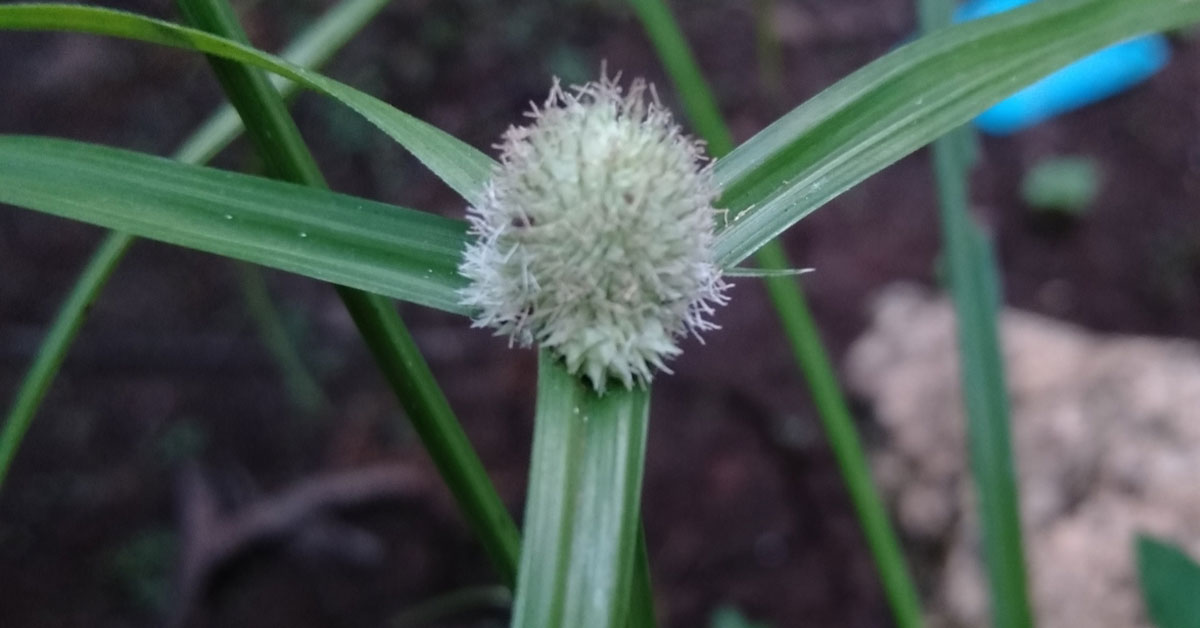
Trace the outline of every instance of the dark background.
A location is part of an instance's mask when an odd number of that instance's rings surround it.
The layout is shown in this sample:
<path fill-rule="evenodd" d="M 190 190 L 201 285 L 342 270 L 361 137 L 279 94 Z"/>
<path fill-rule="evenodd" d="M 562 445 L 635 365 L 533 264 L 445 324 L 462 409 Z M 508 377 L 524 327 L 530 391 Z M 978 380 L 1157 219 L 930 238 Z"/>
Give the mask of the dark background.
<path fill-rule="evenodd" d="M 100 299 L 26 440 L 0 497 L 0 626 L 144 626 L 179 618 L 180 548 L 198 540 L 181 526 L 202 485 L 223 508 L 245 507 L 336 473 L 385 464 L 413 480 L 403 494 L 384 491 L 272 542 L 247 545 L 230 555 L 186 616 L 191 625 L 381 626 L 412 604 L 463 587 L 495 580 L 330 287 L 268 270 L 266 278 L 287 325 L 330 401 L 326 409 L 307 414 L 290 398 L 249 314 L 231 261 L 150 242 L 138 242 Z M 887 626 L 889 617 L 873 568 L 802 383 L 758 282 L 742 279 L 706 346 L 690 341 L 674 375 L 656 381 L 645 485 L 645 518 L 660 614 L 670 626 L 704 626 L 713 608 L 728 603 L 773 626 Z M 1137 89 L 1013 137 L 984 139 L 973 192 L 976 213 L 995 237 L 1007 303 L 1105 331 L 1200 338 L 1200 41 L 1193 32 L 1173 35 L 1173 60 L 1165 70 Z M 396 0 L 327 67 L 327 72 L 484 149 L 533 102 L 543 100 L 553 74 L 573 83 L 595 77 L 602 59 L 614 70 L 652 79 L 669 105 L 677 102 L 637 21 L 617 0 Z M 0 132 L 66 137 L 168 155 L 222 99 L 203 59 L 193 54 L 85 35 L 0 33 Z M 690 0 L 673 4 L 739 140 L 906 38 L 914 28 L 912 3 L 898 0 L 777 0 L 773 19 L 783 52 L 779 81 L 760 70 L 752 2 Z M 932 180 L 926 153 L 920 151 L 844 195 L 791 230 L 785 237 L 795 265 L 817 269 L 801 279 L 835 360 L 864 327 L 871 297 L 885 284 L 902 279 L 935 285 L 938 242 Z M 531 432 L 535 357 L 448 315 L 408 305 L 402 310 L 513 514 L 521 514 Z M 8 402 L 64 295 L 102 235 L 98 229 L 9 207 L 0 207 L 0 398 Z M 387 138 L 334 102 L 305 94 L 294 113 L 334 189 L 462 218 L 462 202 Z M 1047 217 L 1024 205 L 1018 192 L 1022 176 L 1037 159 L 1068 153 L 1096 158 L 1103 176 L 1101 197 L 1078 219 Z M 235 1 L 256 46 L 276 50 L 328 5 L 327 1 Z M 176 20 L 170 1 L 100 3 Z M 241 142 L 216 161 L 218 167 L 254 170 L 255 161 Z M 503 614 L 481 612 L 450 625 L 504 625 Z M 858 412 L 870 439 L 869 407 Z"/>

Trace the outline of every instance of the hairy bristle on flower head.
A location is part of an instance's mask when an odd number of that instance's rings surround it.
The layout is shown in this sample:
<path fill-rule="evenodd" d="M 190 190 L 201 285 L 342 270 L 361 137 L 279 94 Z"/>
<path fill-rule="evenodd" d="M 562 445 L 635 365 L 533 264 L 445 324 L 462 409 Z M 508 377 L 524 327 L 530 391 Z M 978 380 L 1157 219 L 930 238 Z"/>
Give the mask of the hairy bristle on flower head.
<path fill-rule="evenodd" d="M 629 388 L 650 382 L 655 369 L 669 372 L 665 362 L 679 354 L 678 338 L 716 328 L 709 318 L 715 305 L 725 304 L 727 286 L 712 258 L 715 189 L 700 144 L 684 135 L 644 81 L 635 80 L 625 92 L 614 79 L 605 78 L 564 91 L 556 81 L 543 107 L 533 107 L 531 125 L 511 128 L 502 136 L 500 162 L 481 198 L 467 212 L 474 241 L 467 248 L 459 270 L 471 283 L 461 291 L 461 302 L 474 312 L 474 326 L 490 327 L 524 347 L 536 343 L 561 358 L 570 372 L 586 376 L 601 393 L 610 377 Z"/>

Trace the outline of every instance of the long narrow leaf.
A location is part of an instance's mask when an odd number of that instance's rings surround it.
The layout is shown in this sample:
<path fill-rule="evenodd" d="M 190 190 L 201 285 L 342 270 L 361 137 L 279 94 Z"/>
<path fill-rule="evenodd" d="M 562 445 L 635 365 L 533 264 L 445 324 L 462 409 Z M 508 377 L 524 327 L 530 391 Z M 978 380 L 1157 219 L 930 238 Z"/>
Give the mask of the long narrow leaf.
<path fill-rule="evenodd" d="M 374 97 L 329 78 L 248 46 L 198 30 L 129 13 L 107 9 L 57 4 L 14 4 L 0 6 L 0 30 L 68 31 L 120 37 L 196 51 L 257 67 L 282 76 L 340 101 L 370 121 L 410 151 L 446 183 L 468 200 L 475 198 L 490 175 L 494 162 L 484 154 L 444 132 L 393 107 Z"/>
<path fill-rule="evenodd" d="M 87 316 L 88 312 L 133 241 L 129 233 L 111 232 L 99 245 L 60 308 L 16 394 L 0 434 L 0 488 L 23 437 Z M 281 55 L 290 61 L 306 67 L 323 64 L 389 0 L 348 0 L 333 8 L 299 36 Z M 242 132 L 242 120 L 230 105 L 224 105 L 189 137 L 175 155 L 177 160 L 197 164 L 207 162 Z M 293 94 L 299 87 L 279 76 L 274 83 L 284 97 Z"/>
<path fill-rule="evenodd" d="M 347 0 L 332 8 L 304 31 L 280 53 L 280 57 L 290 63 L 307 68 L 314 68 L 323 65 L 357 33 L 391 0 Z M 243 130 L 242 119 L 230 104 L 225 104 L 204 122 L 183 144 L 173 156 L 178 160 L 195 164 L 203 164 L 210 160 Z M 295 94 L 301 87 L 294 82 L 273 74 L 270 81 L 285 99 Z"/>
<path fill-rule="evenodd" d="M 922 625 L 919 598 L 906 561 L 882 500 L 874 486 L 866 456 L 852 416 L 801 289 L 792 276 L 769 276 L 765 278 L 767 290 L 797 362 L 803 373 L 875 562 L 896 624 L 902 628 L 914 628 Z M 713 156 L 719 159 L 732 149 L 732 136 L 719 111 L 706 82 L 677 23 L 663 0 L 630 0 L 642 21 L 673 81 L 699 134 L 704 138 Z M 782 244 L 776 238 L 756 251 L 755 258 L 762 269 L 780 271 L 791 267 Z"/>
<path fill-rule="evenodd" d="M 938 175 L 943 238 L 956 317 L 970 467 L 976 488 L 984 551 L 990 589 L 993 624 L 996 628 L 1025 628 L 1032 625 L 1032 613 L 1029 605 L 1009 419 L 1010 411 L 997 327 L 999 283 L 992 249 L 986 236 L 967 214 L 966 175 L 960 164 L 954 162 L 956 150 L 953 137 L 946 137 L 935 146 L 934 159 Z"/>
<path fill-rule="evenodd" d="M 972 142 L 969 128 L 961 127 L 936 140 L 932 147 L 934 172 L 937 184 L 943 243 L 957 319 L 962 390 L 964 399 L 969 460 L 976 489 L 990 595 L 991 624 L 996 628 L 1029 628 L 1034 622 L 1029 600 L 1009 420 L 1009 406 L 997 324 L 998 272 L 988 239 L 969 214 L 970 154 L 961 148 Z M 921 29 L 928 34 L 949 27 L 954 4 L 949 0 L 921 0 L 918 4 Z"/>
<path fill-rule="evenodd" d="M 908 44 L 859 70 L 781 118 L 716 164 L 715 175 L 724 192 L 722 203 L 731 210 L 731 221 L 717 239 L 717 259 L 723 267 L 732 267 L 801 218 L 869 176 L 965 122 L 1014 91 L 1090 52 L 1140 34 L 1171 28 L 1200 20 L 1200 0 L 1058 0 L 1036 3 L 992 17 L 951 27 Z"/>
<path fill-rule="evenodd" d="M 339 285 L 337 291 L 383 374 L 406 411 L 415 428 L 505 585 L 514 585 L 519 542 L 517 529 L 412 337 L 388 298 Z M 326 182 L 283 101 L 261 70 L 210 56 L 210 62 L 227 96 L 245 121 L 248 137 L 274 177 L 325 190 Z M 249 42 L 228 0 L 176 0 L 190 23 L 238 42 Z"/>
<path fill-rule="evenodd" d="M 62 308 L 73 315 L 65 318 L 60 317 L 48 333 L 43 349 L 39 352 L 13 402 L 0 435 L 0 487 L 4 482 L 11 464 L 44 396 L 61 364 L 71 340 L 77 333 L 84 320 L 84 314 L 97 297 L 101 289 L 132 241 L 131 237 L 124 234 L 112 234 L 101 246 L 81 274 L 78 287 L 71 292 Z"/>
<path fill-rule="evenodd" d="M 215 253 L 452 312 L 462 312 L 454 291 L 464 284 L 456 269 L 465 241 L 466 223 L 382 203 L 260 178 L 190 165 L 138 153 L 65 140 L 18 136 L 0 136 L 0 201 L 207 252 Z"/>
<path fill-rule="evenodd" d="M 618 390 L 599 396 L 543 351 L 539 361 L 538 398 L 521 561 L 512 626 L 524 628 L 560 626 L 575 628 L 619 628 L 628 617 L 633 561 L 637 544 L 643 462 L 648 415 L 649 390 Z"/>

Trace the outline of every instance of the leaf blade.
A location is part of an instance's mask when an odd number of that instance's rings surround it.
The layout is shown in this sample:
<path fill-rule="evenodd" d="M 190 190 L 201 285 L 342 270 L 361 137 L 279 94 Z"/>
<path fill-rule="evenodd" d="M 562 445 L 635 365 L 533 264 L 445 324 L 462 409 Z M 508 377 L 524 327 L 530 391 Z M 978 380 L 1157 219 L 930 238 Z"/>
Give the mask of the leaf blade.
<path fill-rule="evenodd" d="M 848 405 L 814 319 L 798 283 L 788 276 L 802 271 L 793 271 L 781 241 L 772 239 L 755 253 L 768 294 L 798 366 L 803 374 L 876 567 L 896 625 L 902 628 L 922 626 L 919 597 L 903 552 L 883 501 L 874 485 L 864 449 Z M 685 104 L 697 130 L 718 159 L 732 148 L 732 139 L 702 74 L 672 14 L 662 0 L 631 0 Z M 747 273 L 725 269 L 727 277 Z"/>
<path fill-rule="evenodd" d="M 359 113 L 411 152 L 443 181 L 469 201 L 475 198 L 490 175 L 495 162 L 479 151 L 431 125 L 409 115 L 372 96 L 278 57 L 239 43 L 198 30 L 122 11 L 81 6 L 48 4 L 14 4 L 0 6 L 0 30 L 66 31 L 113 36 L 201 52 L 263 69 L 296 82 L 305 87 L 334 98 Z"/>
<path fill-rule="evenodd" d="M 1139 535 L 1136 542 L 1137 564 L 1143 596 L 1148 613 L 1158 628 L 1195 628 L 1200 617 L 1200 598 L 1196 594 L 1200 589 L 1200 565 L 1177 547 L 1146 535 Z"/>
<path fill-rule="evenodd" d="M 457 273 L 458 259 L 466 241 L 466 223 L 387 204 L 209 168 L 198 167 L 132 152 L 66 140 L 18 136 L 0 136 L 0 201 L 215 254 L 223 255 L 456 313 L 464 313 L 455 293 L 465 282 Z"/>
<path fill-rule="evenodd" d="M 49 389 L 73 341 L 85 322 L 88 312 L 133 241 L 133 236 L 111 231 L 97 248 L 61 305 L 15 395 L 0 433 L 0 487 L 43 398 Z M 389 0 L 348 0 L 333 8 L 302 33 L 282 52 L 283 57 L 298 65 L 315 66 L 324 63 Z M 177 161 L 198 164 L 208 161 L 233 140 L 242 130 L 242 120 L 229 104 L 223 106 L 201 125 L 175 154 Z M 275 84 L 284 97 L 295 93 L 298 86 L 279 77 Z"/>
<path fill-rule="evenodd" d="M 724 192 L 722 202 L 734 217 L 716 238 L 717 261 L 724 267 L 733 266 L 791 225 L 862 180 L 972 118 L 1013 91 L 1094 50 L 1143 33 L 1166 29 L 1200 20 L 1200 0 L 1061 0 L 1035 3 L 995 16 L 951 27 L 900 48 L 850 75 L 776 121 L 715 165 L 714 177 Z"/>
<path fill-rule="evenodd" d="M 997 628 L 1025 628 L 1033 625 L 1033 613 L 1029 599 L 1011 430 L 1009 401 L 997 320 L 1000 303 L 1000 274 L 987 236 L 970 214 L 969 174 L 974 156 L 966 148 L 975 142 L 969 127 L 959 127 L 934 141 L 932 148 L 932 163 L 936 184 L 943 252 L 950 277 L 949 287 L 955 308 L 962 395 L 969 463 L 976 492 L 988 586 L 991 624 Z M 922 0 L 918 3 L 919 23 L 925 32 L 935 32 L 950 25 L 954 4 L 949 0 Z"/>
<path fill-rule="evenodd" d="M 517 528 L 413 338 L 389 298 L 339 285 L 337 292 L 386 381 L 393 390 L 465 518 L 493 564 L 503 584 L 510 587 L 514 584 L 520 540 Z M 247 135 L 272 177 L 326 190 L 325 179 L 281 98 L 262 72 L 250 66 L 211 57 L 210 62 L 225 93 L 246 124 Z M 198 27 L 243 43 L 248 41 L 228 0 L 176 0 L 187 20 Z"/>

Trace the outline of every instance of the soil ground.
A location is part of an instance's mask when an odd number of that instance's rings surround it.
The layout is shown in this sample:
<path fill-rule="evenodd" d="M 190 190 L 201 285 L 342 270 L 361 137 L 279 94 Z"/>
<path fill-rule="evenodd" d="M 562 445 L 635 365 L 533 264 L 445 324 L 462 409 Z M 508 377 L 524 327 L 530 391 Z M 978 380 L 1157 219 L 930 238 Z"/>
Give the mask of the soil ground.
<path fill-rule="evenodd" d="M 0 498 L 0 626 L 156 626 L 170 616 L 183 469 L 200 468 L 225 505 L 245 504 L 321 474 L 389 461 L 424 479 L 409 496 L 376 501 L 344 512 L 333 541 L 315 546 L 292 542 L 260 546 L 221 570 L 190 623 L 227 626 L 378 626 L 417 601 L 494 579 L 331 290 L 302 278 L 267 272 L 269 287 L 331 403 L 310 417 L 291 403 L 240 295 L 232 262 L 144 241 L 136 245 L 96 307 L 30 433 Z M 774 626 L 876 627 L 890 624 L 872 564 L 811 406 L 761 288 L 754 280 L 740 280 L 719 321 L 726 329 L 704 345 L 690 343 L 674 374 L 656 384 L 645 484 L 645 522 L 661 615 L 669 626 L 703 626 L 715 606 L 729 603 Z M 972 198 L 997 245 L 1007 303 L 1105 331 L 1200 338 L 1200 38 L 1175 36 L 1170 67 L 1133 91 L 1010 138 L 983 138 Z M 550 74 L 586 81 L 605 59 L 609 68 L 653 79 L 670 105 L 676 101 L 635 19 L 615 1 L 396 0 L 330 67 L 328 72 L 483 148 L 547 91 Z M 4 33 L 0 38 L 0 132 L 62 136 L 167 155 L 221 98 L 202 60 L 184 53 L 82 36 Z M 913 30 L 911 4 L 897 0 L 777 1 L 782 70 L 774 90 L 759 70 L 751 2 L 700 0 L 673 3 L 739 139 L 745 139 L 780 114 L 893 47 Z M 835 359 L 864 327 L 869 300 L 882 285 L 901 279 L 935 284 L 938 239 L 931 173 L 924 152 L 905 159 L 801 222 L 785 238 L 795 265 L 817 269 L 801 280 Z M 404 314 L 513 514 L 520 516 L 531 432 L 534 358 L 449 315 L 406 306 Z M 0 215 L 0 398 L 10 398 L 63 294 L 102 235 L 97 229 L 6 207 Z M 295 112 L 334 189 L 461 217 L 463 204 L 390 141 L 333 103 L 303 95 Z M 1103 194 L 1075 220 L 1045 216 L 1022 204 L 1021 175 L 1041 157 L 1069 154 L 1090 155 L 1103 170 Z M 275 50 L 327 3 L 266 0 L 238 4 L 256 45 Z M 345 524 L 382 542 L 381 563 L 348 564 Z M 104 3 L 175 19 L 168 2 L 142 0 Z M 245 146 L 237 145 L 217 161 L 222 168 L 254 168 Z M 453 625 L 503 625 L 502 615 L 481 613 Z M 865 433 L 872 434 L 868 409 L 859 407 Z"/>

